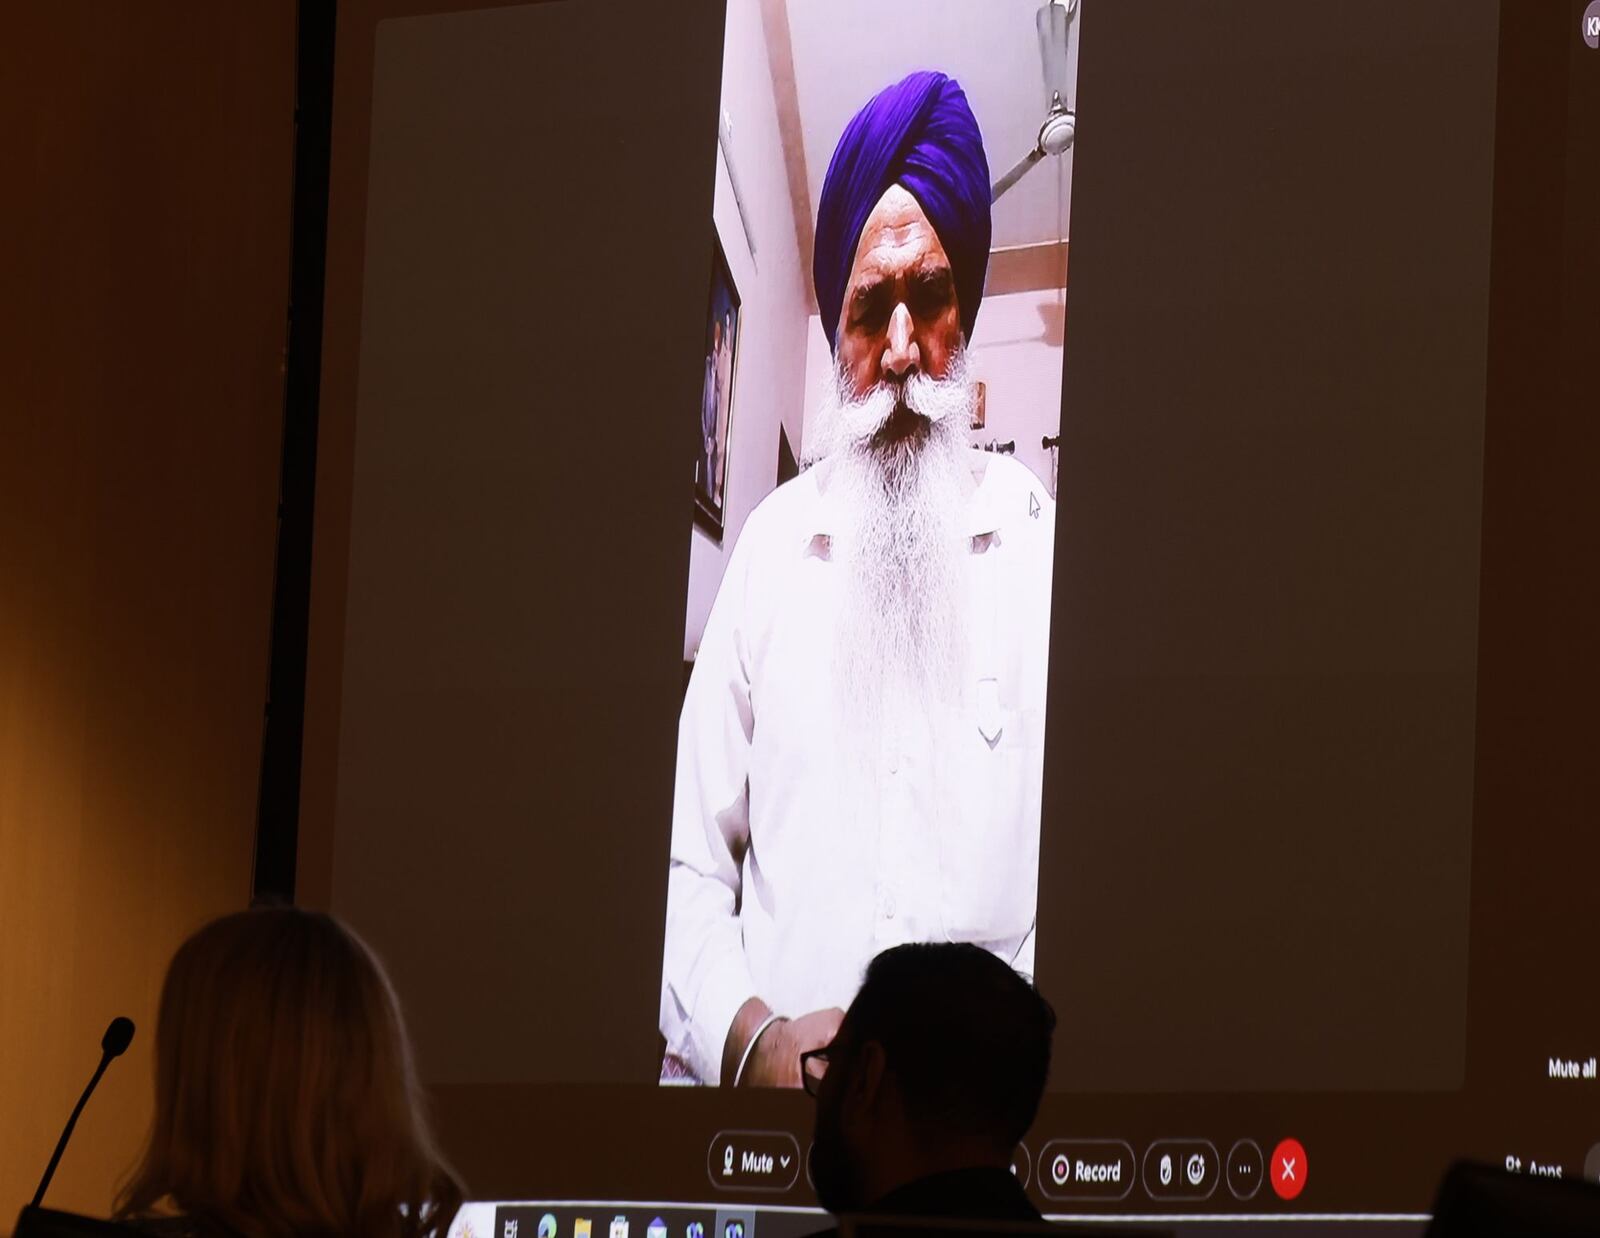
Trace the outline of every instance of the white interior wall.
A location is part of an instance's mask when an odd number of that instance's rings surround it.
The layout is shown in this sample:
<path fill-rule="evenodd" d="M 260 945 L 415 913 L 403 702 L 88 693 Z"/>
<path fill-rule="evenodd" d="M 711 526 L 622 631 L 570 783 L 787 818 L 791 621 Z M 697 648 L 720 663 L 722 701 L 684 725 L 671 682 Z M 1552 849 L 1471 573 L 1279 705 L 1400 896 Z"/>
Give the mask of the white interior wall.
<path fill-rule="evenodd" d="M 786 425 L 795 455 L 801 453 L 809 273 L 802 270 L 759 0 L 728 0 L 723 68 L 722 109 L 731 121 L 732 177 L 721 149 L 718 153 L 714 211 L 716 226 L 742 303 L 730 425 L 724 531 L 720 545 L 697 525 L 691 525 L 691 550 L 685 630 L 685 658 L 694 656 L 730 553 L 751 510 L 775 487 L 779 425 Z M 753 254 L 733 191 L 736 176 L 755 246 Z M 682 411 L 685 417 L 698 417 L 698 408 Z"/>

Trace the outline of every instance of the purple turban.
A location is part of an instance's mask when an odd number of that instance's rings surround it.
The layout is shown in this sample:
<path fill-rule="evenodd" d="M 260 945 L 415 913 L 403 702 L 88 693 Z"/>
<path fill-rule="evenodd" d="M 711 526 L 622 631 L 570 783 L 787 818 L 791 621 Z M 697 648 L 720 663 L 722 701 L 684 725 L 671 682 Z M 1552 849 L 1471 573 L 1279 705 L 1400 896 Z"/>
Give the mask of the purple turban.
<path fill-rule="evenodd" d="M 991 239 L 991 196 L 989 171 L 977 123 L 959 83 L 941 72 L 918 71 L 878 93 L 849 121 L 830 163 L 820 197 L 813 263 L 813 277 L 821 320 L 829 346 L 833 349 L 847 287 L 864 223 L 886 190 L 897 182 L 914 196 L 931 222 L 951 262 L 964 333 L 970 339 L 981 300 Z"/>

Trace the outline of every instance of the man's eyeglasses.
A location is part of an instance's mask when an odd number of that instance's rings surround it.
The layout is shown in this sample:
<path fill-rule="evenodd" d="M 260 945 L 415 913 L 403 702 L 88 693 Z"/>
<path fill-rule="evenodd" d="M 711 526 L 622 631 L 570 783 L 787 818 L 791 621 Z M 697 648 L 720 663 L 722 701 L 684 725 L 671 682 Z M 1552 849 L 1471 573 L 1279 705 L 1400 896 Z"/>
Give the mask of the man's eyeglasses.
<path fill-rule="evenodd" d="M 802 1085 L 807 1094 L 814 1098 L 819 1095 L 822 1080 L 828 1068 L 830 1048 L 826 1047 L 800 1054 L 800 1072 Z"/>

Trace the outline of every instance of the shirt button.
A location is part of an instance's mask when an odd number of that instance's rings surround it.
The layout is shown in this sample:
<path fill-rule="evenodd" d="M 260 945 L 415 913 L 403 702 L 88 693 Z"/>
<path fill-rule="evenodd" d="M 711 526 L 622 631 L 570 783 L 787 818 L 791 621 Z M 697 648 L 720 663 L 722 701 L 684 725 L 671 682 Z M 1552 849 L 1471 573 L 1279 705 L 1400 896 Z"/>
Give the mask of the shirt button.
<path fill-rule="evenodd" d="M 884 895 L 883 904 L 883 912 L 886 918 L 891 919 L 895 917 L 897 910 L 897 904 L 893 892 L 888 892 Z"/>

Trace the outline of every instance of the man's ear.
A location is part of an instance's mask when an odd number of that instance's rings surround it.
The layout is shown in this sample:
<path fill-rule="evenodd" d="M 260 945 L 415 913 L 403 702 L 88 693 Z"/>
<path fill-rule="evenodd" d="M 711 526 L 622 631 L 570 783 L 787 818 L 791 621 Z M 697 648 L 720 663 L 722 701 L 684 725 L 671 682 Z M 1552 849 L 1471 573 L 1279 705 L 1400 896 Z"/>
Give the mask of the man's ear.
<path fill-rule="evenodd" d="M 875 1041 L 866 1041 L 856 1052 L 852 1063 L 846 1100 L 848 1112 L 857 1117 L 871 1114 L 879 1107 L 885 1085 L 887 1065 L 886 1055 L 882 1045 Z"/>

